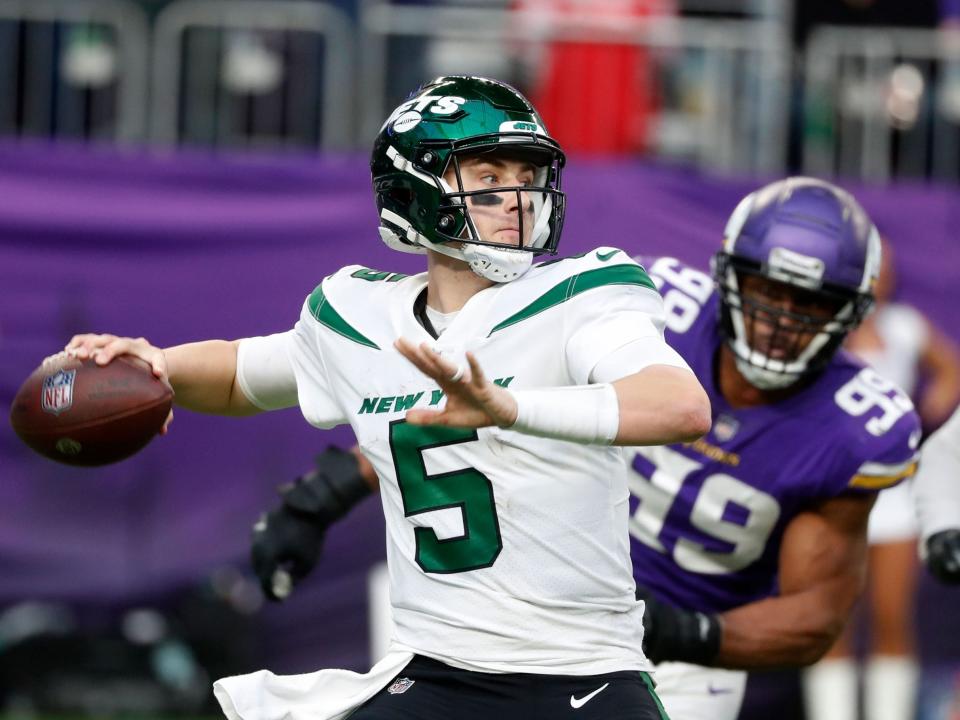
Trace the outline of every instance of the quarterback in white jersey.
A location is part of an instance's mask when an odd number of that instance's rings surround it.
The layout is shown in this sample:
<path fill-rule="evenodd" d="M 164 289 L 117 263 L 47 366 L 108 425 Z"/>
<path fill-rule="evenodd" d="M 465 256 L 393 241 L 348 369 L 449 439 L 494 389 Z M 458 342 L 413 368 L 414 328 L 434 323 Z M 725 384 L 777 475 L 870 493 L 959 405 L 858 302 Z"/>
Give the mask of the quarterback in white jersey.
<path fill-rule="evenodd" d="M 635 602 L 629 555 L 626 471 L 619 447 L 569 443 L 558 451 L 558 441 L 491 426 L 482 429 L 418 426 L 403 421 L 408 410 L 439 407 L 444 393 L 391 346 L 396 337 L 429 343 L 458 364 L 469 350 L 497 386 L 519 389 L 580 385 L 612 379 L 591 376 L 598 364 L 626 343 L 651 345 L 647 361 L 661 362 L 661 300 L 643 269 L 617 249 L 601 248 L 587 255 L 532 268 L 521 282 L 502 284 L 474 296 L 436 341 L 418 321 L 413 308 L 427 286 L 427 273 L 402 278 L 356 266 L 345 268 L 323 281 L 305 305 L 288 350 L 296 374 L 300 406 L 311 423 L 323 427 L 350 422 L 360 446 L 381 479 L 396 640 L 402 647 L 475 671 L 594 674 L 647 666 L 638 653 L 641 641 L 640 606 Z M 577 414 L 576 397 L 565 411 Z"/>
<path fill-rule="evenodd" d="M 410 277 L 353 265 L 326 278 L 307 299 L 294 330 L 264 338 L 198 343 L 160 350 L 143 340 L 86 334 L 72 339 L 67 350 L 105 363 L 118 354 L 138 355 L 172 383 L 180 406 L 223 414 L 245 414 L 299 404 L 308 422 L 322 428 L 349 422 L 379 478 L 384 507 L 395 636 L 390 653 L 367 675 L 330 671 L 281 678 L 265 671 L 219 681 L 214 690 L 230 720 L 299 717 L 369 720 L 513 717 L 663 718 L 642 651 L 642 604 L 635 600 L 627 528 L 629 495 L 620 447 L 692 440 L 708 430 L 710 413 L 705 393 L 684 361 L 663 342 L 663 302 L 644 270 L 618 249 L 602 247 L 581 256 L 532 265 L 533 255 L 556 252 L 566 204 L 559 182 L 565 157 L 525 98 L 503 83 L 472 77 L 446 77 L 421 87 L 387 119 L 375 143 L 371 165 L 383 240 L 394 249 L 427 254 L 428 272 Z"/>

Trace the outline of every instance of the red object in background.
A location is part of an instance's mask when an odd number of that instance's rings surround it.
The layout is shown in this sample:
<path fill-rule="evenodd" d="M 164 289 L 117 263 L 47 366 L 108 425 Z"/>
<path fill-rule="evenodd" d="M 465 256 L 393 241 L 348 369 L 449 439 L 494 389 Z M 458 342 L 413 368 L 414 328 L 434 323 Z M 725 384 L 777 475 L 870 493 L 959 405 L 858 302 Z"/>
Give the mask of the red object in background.
<path fill-rule="evenodd" d="M 650 121 L 657 110 L 657 95 L 650 52 L 641 46 L 596 42 L 553 41 L 546 43 L 540 68 L 530 90 L 531 99 L 543 118 L 550 134 L 559 141 L 566 151 L 602 154 L 619 154 L 643 151 L 648 146 Z M 605 22 L 620 20 L 634 22 L 640 18 L 669 14 L 672 6 L 662 0 L 517 0 L 514 7 L 532 27 L 549 28 L 552 23 L 587 25 L 590 20 L 601 18 Z"/>

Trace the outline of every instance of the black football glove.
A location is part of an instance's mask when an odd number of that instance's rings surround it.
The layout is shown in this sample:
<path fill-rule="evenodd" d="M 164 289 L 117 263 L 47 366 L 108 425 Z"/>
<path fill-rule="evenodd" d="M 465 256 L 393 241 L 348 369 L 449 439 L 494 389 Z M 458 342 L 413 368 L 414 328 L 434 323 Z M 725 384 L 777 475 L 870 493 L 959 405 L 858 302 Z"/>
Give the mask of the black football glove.
<path fill-rule="evenodd" d="M 712 664 L 719 652 L 721 641 L 721 623 L 716 615 L 693 611 L 684 610 L 658 600 L 646 588 L 638 587 L 637 599 L 646 601 L 643 619 L 644 634 L 643 645 L 644 654 L 653 662 L 658 664 L 665 661 L 676 661 L 708 666 Z"/>
<path fill-rule="evenodd" d="M 927 554 L 926 561 L 927 566 L 931 573 L 943 583 L 952 584 L 960 584 L 960 529 L 948 529 L 934 534 L 928 538 L 926 545 Z"/>
<path fill-rule="evenodd" d="M 251 552 L 252 564 L 264 593 L 269 599 L 278 601 L 286 598 L 295 584 L 309 573 L 319 558 L 326 529 L 372 491 L 361 474 L 357 457 L 332 445 L 315 458 L 315 469 L 300 478 L 279 488 L 283 504 L 261 516 L 253 528 Z"/>

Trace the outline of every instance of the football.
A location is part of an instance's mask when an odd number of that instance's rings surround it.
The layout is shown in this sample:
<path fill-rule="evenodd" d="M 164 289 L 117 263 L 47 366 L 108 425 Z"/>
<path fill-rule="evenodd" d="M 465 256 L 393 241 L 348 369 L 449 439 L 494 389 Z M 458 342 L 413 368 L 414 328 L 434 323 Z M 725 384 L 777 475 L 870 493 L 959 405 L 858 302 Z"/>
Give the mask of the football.
<path fill-rule="evenodd" d="M 119 461 L 139 451 L 161 430 L 172 404 L 173 392 L 169 385 L 155 377 L 146 362 L 129 356 L 121 356 L 101 367 L 90 359 L 83 361 L 61 353 L 45 360 L 23 383 L 13 401 L 10 418 L 13 429 L 28 446 L 45 457 L 73 466 L 99 466 Z"/>

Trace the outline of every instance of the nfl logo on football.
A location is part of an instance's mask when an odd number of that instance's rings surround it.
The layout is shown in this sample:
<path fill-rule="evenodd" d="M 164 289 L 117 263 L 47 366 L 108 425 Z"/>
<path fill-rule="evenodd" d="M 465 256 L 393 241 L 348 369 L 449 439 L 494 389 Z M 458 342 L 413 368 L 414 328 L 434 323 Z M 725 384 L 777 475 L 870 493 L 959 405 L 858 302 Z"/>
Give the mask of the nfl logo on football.
<path fill-rule="evenodd" d="M 387 688 L 387 692 L 391 694 L 401 694 L 407 691 L 415 682 L 415 681 L 408 678 L 398 678 Z"/>
<path fill-rule="evenodd" d="M 56 415 L 68 410 L 72 406 L 74 381 L 77 370 L 61 370 L 56 373 L 45 378 L 42 387 L 41 407 L 43 411 Z"/>

